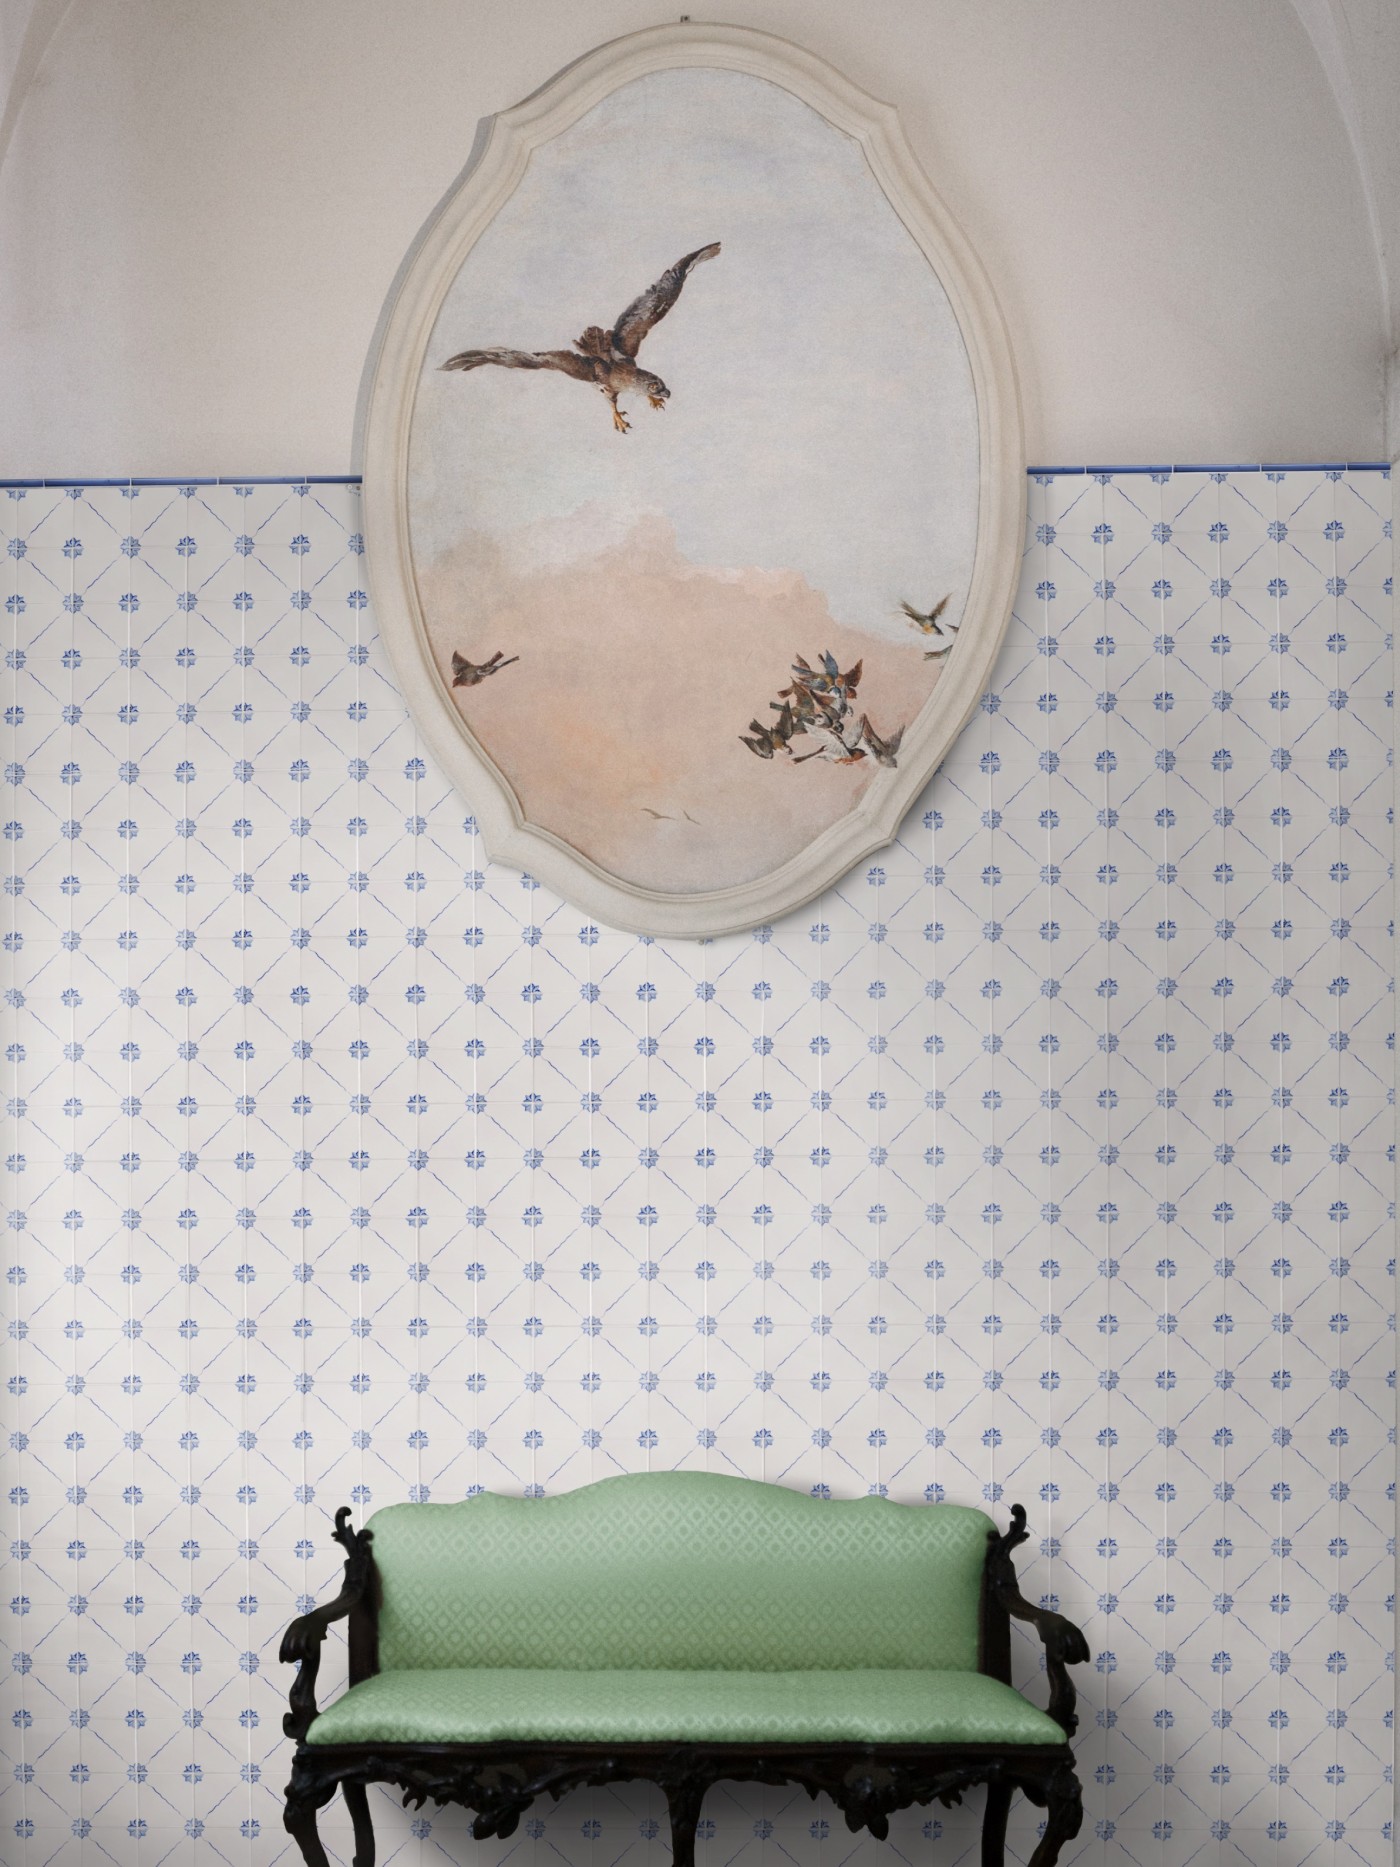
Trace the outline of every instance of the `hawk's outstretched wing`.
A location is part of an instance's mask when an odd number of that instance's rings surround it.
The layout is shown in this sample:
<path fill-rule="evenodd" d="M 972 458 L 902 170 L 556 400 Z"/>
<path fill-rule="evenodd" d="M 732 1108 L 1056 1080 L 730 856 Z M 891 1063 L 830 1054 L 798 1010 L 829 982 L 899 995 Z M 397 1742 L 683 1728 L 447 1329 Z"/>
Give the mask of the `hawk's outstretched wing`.
<path fill-rule="evenodd" d="M 519 369 L 544 369 L 560 371 L 577 379 L 590 382 L 594 380 L 592 365 L 588 358 L 570 351 L 528 352 L 506 348 L 496 347 L 465 351 L 450 358 L 439 367 L 444 370 L 469 370 L 485 365 L 496 365 Z"/>
<path fill-rule="evenodd" d="M 613 341 L 617 350 L 628 357 L 635 358 L 646 335 L 667 313 L 675 303 L 690 271 L 697 264 L 716 256 L 721 250 L 720 243 L 716 242 L 690 253 L 678 261 L 623 311 L 614 328 Z"/>

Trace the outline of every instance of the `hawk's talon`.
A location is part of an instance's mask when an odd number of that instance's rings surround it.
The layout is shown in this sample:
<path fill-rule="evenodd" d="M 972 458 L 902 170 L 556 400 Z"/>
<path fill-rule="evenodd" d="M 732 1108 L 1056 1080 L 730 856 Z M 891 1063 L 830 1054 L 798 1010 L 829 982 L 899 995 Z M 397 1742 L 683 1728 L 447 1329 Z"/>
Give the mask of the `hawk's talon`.
<path fill-rule="evenodd" d="M 653 395 L 649 395 L 648 400 L 652 409 L 659 411 L 664 411 L 666 404 L 664 399 Z"/>
<path fill-rule="evenodd" d="M 624 434 L 630 431 L 630 424 L 617 406 L 615 404 L 612 411 L 614 426 L 617 431 Z"/>

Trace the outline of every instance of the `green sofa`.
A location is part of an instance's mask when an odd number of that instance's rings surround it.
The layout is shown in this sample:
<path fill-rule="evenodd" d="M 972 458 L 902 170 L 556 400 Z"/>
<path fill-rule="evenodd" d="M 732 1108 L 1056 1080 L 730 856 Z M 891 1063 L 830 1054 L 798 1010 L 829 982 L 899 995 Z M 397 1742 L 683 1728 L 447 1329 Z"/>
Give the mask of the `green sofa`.
<path fill-rule="evenodd" d="M 1076 1723 L 1068 1666 L 1089 1657 L 1082 1633 L 1066 1620 L 1021 1598 L 1010 1554 L 1027 1536 L 1020 1506 L 1003 1535 L 982 1512 L 950 1505 L 905 1507 L 875 1498 L 836 1503 L 736 1477 L 690 1472 L 624 1474 L 550 1499 L 481 1495 L 461 1503 L 395 1505 L 380 1511 L 357 1533 L 341 1509 L 334 1534 L 348 1554 L 340 1597 L 291 1624 L 280 1657 L 300 1664 L 284 1725 L 296 1747 L 284 1818 L 309 1867 L 328 1867 L 315 1817 L 339 1787 L 353 1816 L 356 1867 L 375 1860 L 366 1785 L 392 1783 L 410 1800 L 460 1803 L 475 1812 L 474 1834 L 507 1836 L 537 1795 L 632 1778 L 657 1781 L 668 1798 L 676 1867 L 691 1867 L 701 1799 L 718 1779 L 792 1783 L 832 1797 L 851 1827 L 885 1837 L 891 1811 L 987 1785 L 983 1867 L 1001 1863 L 1009 1795 L 1019 1786 L 1048 1816 L 1030 1867 L 1049 1867 L 1081 1822 L 1080 1792 L 1068 1742 Z M 1030 1622 L 1044 1639 L 1049 1711 L 1041 1711 L 1010 1686 L 1010 1616 Z M 350 1689 L 322 1712 L 315 1705 L 316 1670 L 328 1625 L 348 1617 Z"/>

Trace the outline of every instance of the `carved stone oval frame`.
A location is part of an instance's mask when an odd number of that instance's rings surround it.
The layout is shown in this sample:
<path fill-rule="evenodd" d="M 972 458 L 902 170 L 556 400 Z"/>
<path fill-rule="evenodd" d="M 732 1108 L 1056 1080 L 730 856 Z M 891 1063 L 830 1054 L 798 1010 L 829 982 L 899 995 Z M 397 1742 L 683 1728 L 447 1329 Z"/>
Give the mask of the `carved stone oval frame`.
<path fill-rule="evenodd" d="M 386 302 L 365 380 L 362 463 L 368 572 L 379 624 L 405 696 L 433 753 L 470 803 L 491 858 L 526 871 L 605 924 L 653 936 L 710 937 L 766 923 L 805 903 L 889 841 L 955 740 L 984 690 L 1003 638 L 1018 577 L 1024 525 L 1024 461 L 1016 376 L 1004 321 L 981 263 L 918 163 L 893 107 L 870 96 L 812 53 L 763 32 L 733 26 L 683 23 L 639 31 L 589 52 L 524 101 L 482 123 L 467 169 L 421 232 Z M 858 806 L 766 877 L 706 893 L 658 893 L 618 880 L 550 831 L 528 822 L 507 779 L 466 727 L 431 655 L 416 585 L 409 537 L 409 430 L 424 356 L 440 306 L 467 254 L 519 183 L 532 151 L 562 133 L 610 93 L 646 74 L 684 67 L 723 69 L 763 78 L 786 90 L 858 142 L 878 186 L 944 286 L 965 343 L 978 409 L 980 476 L 975 557 L 963 625 L 939 683 L 906 733 L 897 770 L 884 771 Z"/>

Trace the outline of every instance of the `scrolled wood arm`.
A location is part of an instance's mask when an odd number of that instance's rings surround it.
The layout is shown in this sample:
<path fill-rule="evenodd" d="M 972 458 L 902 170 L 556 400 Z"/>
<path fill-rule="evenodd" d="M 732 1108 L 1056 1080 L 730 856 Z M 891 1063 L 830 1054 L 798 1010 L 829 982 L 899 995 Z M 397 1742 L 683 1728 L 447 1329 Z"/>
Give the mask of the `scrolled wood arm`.
<path fill-rule="evenodd" d="M 1003 1535 L 990 1537 L 986 1576 L 996 1601 L 1010 1616 L 1033 1625 L 1042 1640 L 1050 1689 L 1048 1712 L 1070 1738 L 1077 1728 L 1076 1692 L 1066 1667 L 1090 1660 L 1089 1646 L 1083 1632 L 1063 1615 L 1031 1604 L 1021 1593 L 1011 1553 L 1028 1539 L 1025 1507 L 1014 1505 L 1011 1526 Z"/>
<path fill-rule="evenodd" d="M 300 1742 L 317 1715 L 315 1688 L 323 1641 L 330 1624 L 349 1615 L 365 1598 L 370 1579 L 370 1530 L 353 1531 L 349 1526 L 350 1507 L 337 1509 L 333 1537 L 347 1552 L 341 1593 L 333 1600 L 295 1619 L 283 1635 L 278 1656 L 283 1663 L 298 1663 L 298 1671 L 289 1694 L 289 1710 L 283 1721 L 285 1735 Z"/>

